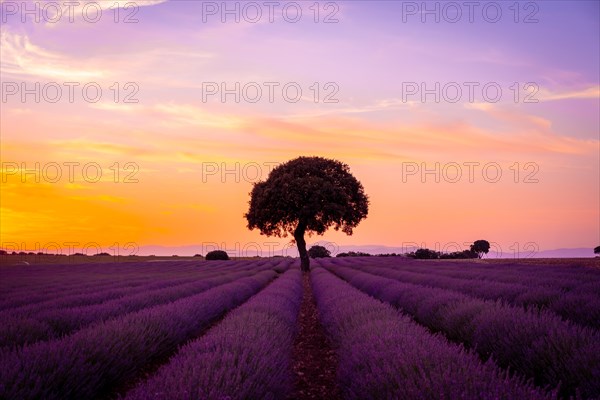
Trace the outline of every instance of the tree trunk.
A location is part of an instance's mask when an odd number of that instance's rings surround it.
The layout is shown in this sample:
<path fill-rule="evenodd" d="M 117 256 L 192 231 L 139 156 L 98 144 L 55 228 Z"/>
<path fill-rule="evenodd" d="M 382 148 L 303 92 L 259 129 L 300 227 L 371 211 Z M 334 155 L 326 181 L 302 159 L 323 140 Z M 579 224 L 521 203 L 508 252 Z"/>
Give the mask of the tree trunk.
<path fill-rule="evenodd" d="M 296 242 L 300 257 L 301 261 L 301 271 L 310 271 L 310 262 L 308 254 L 306 248 L 306 243 L 304 239 L 304 234 L 307 226 L 303 223 L 299 222 L 297 227 L 294 233 L 294 237 Z"/>

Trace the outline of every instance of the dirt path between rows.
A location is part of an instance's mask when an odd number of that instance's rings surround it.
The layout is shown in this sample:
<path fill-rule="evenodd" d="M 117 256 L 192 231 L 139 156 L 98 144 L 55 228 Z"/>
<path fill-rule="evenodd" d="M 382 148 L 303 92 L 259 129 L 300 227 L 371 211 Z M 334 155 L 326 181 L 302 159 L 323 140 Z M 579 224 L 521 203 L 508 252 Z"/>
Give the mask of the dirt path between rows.
<path fill-rule="evenodd" d="M 303 273 L 303 297 L 298 322 L 298 333 L 294 343 L 293 354 L 293 369 L 295 377 L 295 387 L 294 392 L 290 394 L 289 399 L 300 400 L 318 399 L 341 400 L 341 396 L 336 377 L 338 361 L 336 352 L 332 347 L 320 323 L 318 312 L 310 283 L 310 273 Z"/>

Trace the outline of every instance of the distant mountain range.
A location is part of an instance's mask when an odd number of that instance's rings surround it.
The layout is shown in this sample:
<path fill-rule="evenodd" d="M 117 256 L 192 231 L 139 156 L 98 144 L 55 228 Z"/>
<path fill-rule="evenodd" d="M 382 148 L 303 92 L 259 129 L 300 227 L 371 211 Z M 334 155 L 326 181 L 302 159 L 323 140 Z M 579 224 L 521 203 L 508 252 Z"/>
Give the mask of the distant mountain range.
<path fill-rule="evenodd" d="M 491 251 L 484 257 L 489 258 L 581 258 L 594 257 L 593 248 L 562 248 L 558 249 L 541 250 L 536 252 L 521 251 L 517 256 L 512 250 L 508 250 L 502 253 L 498 253 Z M 140 247 L 138 255 L 145 255 L 168 256 L 175 254 L 181 256 L 192 256 L 196 254 L 202 254 L 213 249 L 199 245 L 177 246 L 156 246 L 150 245 Z M 333 255 L 341 252 L 358 251 L 365 252 L 371 254 L 396 253 L 400 254 L 413 251 L 417 249 L 416 247 L 400 247 L 377 245 L 349 245 L 336 248 L 330 248 Z M 295 246 L 282 250 L 281 246 L 275 248 L 274 252 L 271 252 L 266 248 L 259 252 L 255 247 L 249 246 L 247 249 L 224 249 L 232 256 L 243 256 L 250 257 L 258 255 L 265 257 L 272 255 L 288 255 L 294 257 L 298 255 Z"/>

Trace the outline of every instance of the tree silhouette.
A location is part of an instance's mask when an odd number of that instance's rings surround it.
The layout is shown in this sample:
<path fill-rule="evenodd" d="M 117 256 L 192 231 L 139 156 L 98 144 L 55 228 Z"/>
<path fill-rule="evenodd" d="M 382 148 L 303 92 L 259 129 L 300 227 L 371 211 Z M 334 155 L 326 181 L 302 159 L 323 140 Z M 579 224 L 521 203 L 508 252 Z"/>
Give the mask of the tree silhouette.
<path fill-rule="evenodd" d="M 476 253 L 477 253 L 478 257 L 482 258 L 483 254 L 487 254 L 488 253 L 490 248 L 490 244 L 488 241 L 484 240 L 477 240 L 470 246 L 470 250 Z"/>
<path fill-rule="evenodd" d="M 600 246 L 598 246 L 594 248 L 594 254 L 600 254 Z"/>
<path fill-rule="evenodd" d="M 230 259 L 226 251 L 220 250 L 214 250 L 209 252 L 205 255 L 205 260 L 228 260 Z"/>
<path fill-rule="evenodd" d="M 436 251 L 425 248 L 418 248 L 412 255 L 413 258 L 420 259 L 438 259 L 441 255 Z"/>
<path fill-rule="evenodd" d="M 326 258 L 331 256 L 331 254 L 329 250 L 323 246 L 319 245 L 314 245 L 308 250 L 308 254 L 310 258 Z"/>
<path fill-rule="evenodd" d="M 359 252 L 352 251 L 348 251 L 350 252 L 345 252 L 339 253 L 335 256 L 338 257 L 364 257 L 373 256 L 369 253 L 358 251 Z"/>
<path fill-rule="evenodd" d="M 327 229 L 333 226 L 335 230 L 340 230 L 351 236 L 353 229 L 367 216 L 369 202 L 362 185 L 350 172 L 348 166 L 340 161 L 318 157 L 299 157 L 278 166 L 272 170 L 267 180 L 255 183 L 251 193 L 248 212 L 244 215 L 248 222 L 248 229 L 259 229 L 261 233 L 268 236 L 285 237 L 292 233 L 297 245 L 301 260 L 301 267 L 304 272 L 310 270 L 310 262 L 304 237 L 305 233 L 322 235 Z"/>

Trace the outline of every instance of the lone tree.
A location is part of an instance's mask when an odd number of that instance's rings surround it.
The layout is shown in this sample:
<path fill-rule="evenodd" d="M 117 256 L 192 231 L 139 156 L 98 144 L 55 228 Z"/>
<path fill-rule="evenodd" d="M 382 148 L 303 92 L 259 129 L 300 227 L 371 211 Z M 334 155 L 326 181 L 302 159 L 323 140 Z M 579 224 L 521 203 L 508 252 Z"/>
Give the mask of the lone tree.
<path fill-rule="evenodd" d="M 340 161 L 318 157 L 299 157 L 273 168 L 266 181 L 256 182 L 250 194 L 249 210 L 245 215 L 249 229 L 259 229 L 261 234 L 268 236 L 285 237 L 289 234 L 293 235 L 299 251 L 302 271 L 310 271 L 310 262 L 304 237 L 305 233 L 321 235 L 330 227 L 350 235 L 361 220 L 367 217 L 369 201 L 362 185 L 350 172 L 348 166 Z"/>
<path fill-rule="evenodd" d="M 470 251 L 477 253 L 478 257 L 482 258 L 483 254 L 487 254 L 489 252 L 490 246 L 489 242 L 485 240 L 476 240 L 470 247 Z"/>
<path fill-rule="evenodd" d="M 331 253 L 328 249 L 323 246 L 319 245 L 314 245 L 308 250 L 308 254 L 310 258 L 324 258 L 331 257 Z"/>
<path fill-rule="evenodd" d="M 594 248 L 594 254 L 599 254 L 600 256 L 600 246 L 598 246 Z"/>

